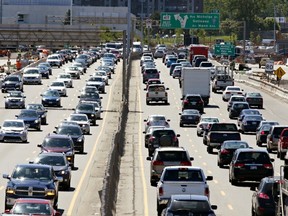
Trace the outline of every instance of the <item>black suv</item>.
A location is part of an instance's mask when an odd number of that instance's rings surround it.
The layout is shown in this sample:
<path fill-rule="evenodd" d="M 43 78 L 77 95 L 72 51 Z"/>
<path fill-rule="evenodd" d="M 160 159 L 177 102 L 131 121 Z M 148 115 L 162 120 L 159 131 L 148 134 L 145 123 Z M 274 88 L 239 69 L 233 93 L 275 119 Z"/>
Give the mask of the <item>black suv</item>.
<path fill-rule="evenodd" d="M 76 108 L 75 111 L 75 113 L 80 114 L 86 114 L 88 118 L 91 123 L 91 124 L 95 126 L 96 124 L 96 118 L 97 118 L 96 114 L 97 114 L 95 110 L 95 106 L 94 104 L 86 103 L 79 103 Z"/>
<path fill-rule="evenodd" d="M 3 80 L 1 88 L 2 92 L 3 93 L 4 93 L 10 90 L 18 90 L 23 92 L 23 81 L 21 76 L 19 75 L 10 75 L 4 78 L 6 79 Z"/>
<path fill-rule="evenodd" d="M 182 101 L 182 111 L 186 109 L 196 109 L 201 113 L 205 112 L 204 111 L 204 102 L 200 94 L 188 94 L 184 96 L 185 97 L 181 99 Z"/>
<path fill-rule="evenodd" d="M 11 209 L 18 198 L 37 198 L 51 200 L 53 206 L 56 210 L 58 206 L 58 179 L 55 174 L 52 166 L 47 165 L 33 164 L 18 164 L 14 169 L 11 175 L 3 174 L 3 178 L 5 178 L 9 180 L 6 187 L 5 198 L 5 209 Z"/>
<path fill-rule="evenodd" d="M 274 159 L 269 157 L 268 151 L 261 149 L 256 149 L 244 148 L 242 149 L 237 149 L 234 154 L 231 162 L 229 168 L 229 181 L 233 185 L 240 181 L 254 181 L 259 182 L 262 178 L 274 175 L 274 171 L 272 161 L 273 163 Z"/>
<path fill-rule="evenodd" d="M 280 178 L 278 177 L 266 177 L 261 180 L 261 181 L 257 189 L 257 191 L 255 187 L 251 187 L 250 190 L 254 191 L 254 192 L 252 196 L 252 210 L 251 208 L 252 215 L 275 215 L 276 209 L 276 204 L 278 201 Z"/>

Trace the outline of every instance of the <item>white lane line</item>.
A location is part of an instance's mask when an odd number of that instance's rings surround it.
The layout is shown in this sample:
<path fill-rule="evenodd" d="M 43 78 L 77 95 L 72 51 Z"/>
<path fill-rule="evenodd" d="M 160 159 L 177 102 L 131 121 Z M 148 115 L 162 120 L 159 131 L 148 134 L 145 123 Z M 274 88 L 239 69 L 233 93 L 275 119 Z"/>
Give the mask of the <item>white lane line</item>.
<path fill-rule="evenodd" d="M 4 186 L 0 186 L 0 190 L 3 190 L 4 188 Z"/>
<path fill-rule="evenodd" d="M 228 204 L 227 206 L 230 210 L 234 210 L 233 209 L 232 205 Z"/>
<path fill-rule="evenodd" d="M 202 156 L 201 155 L 198 156 L 201 160 Z"/>
<path fill-rule="evenodd" d="M 212 171 L 211 170 L 207 170 L 207 173 L 212 174 Z"/>
<path fill-rule="evenodd" d="M 207 166 L 207 163 L 205 162 L 201 163 L 205 166 Z"/>
<path fill-rule="evenodd" d="M 226 193 L 224 191 L 220 191 L 220 193 L 222 196 L 226 196 Z"/>
<path fill-rule="evenodd" d="M 218 181 L 217 180 L 213 180 L 214 183 L 217 184 L 218 184 Z"/>

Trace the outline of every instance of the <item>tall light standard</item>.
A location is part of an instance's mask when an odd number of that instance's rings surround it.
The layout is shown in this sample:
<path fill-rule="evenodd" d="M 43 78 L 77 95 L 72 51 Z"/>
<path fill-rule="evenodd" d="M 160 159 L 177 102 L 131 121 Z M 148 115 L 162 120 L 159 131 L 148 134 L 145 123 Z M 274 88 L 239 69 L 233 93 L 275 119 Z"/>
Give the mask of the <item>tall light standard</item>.
<path fill-rule="evenodd" d="M 274 26 L 273 33 L 274 47 L 274 51 L 276 51 L 276 5 L 275 0 L 274 1 L 274 24 L 273 28 Z"/>
<path fill-rule="evenodd" d="M 141 42 L 142 46 L 144 43 L 144 39 L 143 24 L 143 18 L 144 14 L 143 13 L 143 9 L 144 5 L 142 4 L 144 4 L 144 0 L 141 0 Z"/>
<path fill-rule="evenodd" d="M 73 4 L 73 0 L 71 0 L 70 9 L 70 25 L 72 25 L 72 14 Z M 1 0 L 1 1 L 2 1 L 3 0 Z"/>

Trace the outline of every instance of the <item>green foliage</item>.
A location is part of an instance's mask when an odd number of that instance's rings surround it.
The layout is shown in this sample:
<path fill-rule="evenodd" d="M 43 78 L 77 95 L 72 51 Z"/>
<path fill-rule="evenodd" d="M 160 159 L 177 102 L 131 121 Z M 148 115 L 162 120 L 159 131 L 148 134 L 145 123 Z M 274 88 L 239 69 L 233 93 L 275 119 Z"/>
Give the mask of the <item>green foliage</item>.
<path fill-rule="evenodd" d="M 100 39 L 101 42 L 103 43 L 111 41 L 116 41 L 119 39 L 117 38 L 122 38 L 122 34 L 121 32 L 117 32 L 111 31 L 110 27 L 102 26 L 101 25 L 100 30 L 102 30 L 99 35 Z"/>
<path fill-rule="evenodd" d="M 70 25 L 70 19 L 71 13 L 70 9 L 66 12 L 65 17 L 63 23 L 65 25 Z"/>

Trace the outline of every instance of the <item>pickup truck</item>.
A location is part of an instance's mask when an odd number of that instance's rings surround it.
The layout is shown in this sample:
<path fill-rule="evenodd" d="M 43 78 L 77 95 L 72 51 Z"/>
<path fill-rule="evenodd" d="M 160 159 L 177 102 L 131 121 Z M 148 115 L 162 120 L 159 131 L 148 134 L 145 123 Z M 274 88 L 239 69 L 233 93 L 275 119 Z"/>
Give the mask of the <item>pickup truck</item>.
<path fill-rule="evenodd" d="M 157 211 L 159 215 L 166 206 L 169 200 L 173 194 L 180 194 L 201 195 L 206 195 L 209 199 L 209 187 L 207 183 L 208 180 L 213 180 L 212 176 L 205 177 L 203 170 L 199 167 L 187 166 L 169 166 L 164 168 L 163 172 L 157 185 Z"/>
<path fill-rule="evenodd" d="M 231 77 L 230 75 L 224 74 L 218 74 L 216 75 L 215 75 L 212 85 L 212 92 L 217 93 L 218 90 L 225 90 L 227 86 L 234 86 L 234 81 Z"/>
<path fill-rule="evenodd" d="M 239 132 L 236 124 L 234 123 L 214 123 L 210 125 L 205 134 L 205 137 L 203 137 L 203 141 L 207 146 L 207 151 L 208 153 L 212 153 L 213 152 L 213 148 L 215 148 L 219 149 L 224 141 L 231 140 L 241 140 L 240 132 Z"/>

